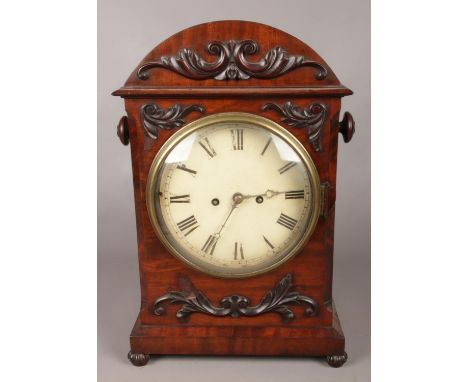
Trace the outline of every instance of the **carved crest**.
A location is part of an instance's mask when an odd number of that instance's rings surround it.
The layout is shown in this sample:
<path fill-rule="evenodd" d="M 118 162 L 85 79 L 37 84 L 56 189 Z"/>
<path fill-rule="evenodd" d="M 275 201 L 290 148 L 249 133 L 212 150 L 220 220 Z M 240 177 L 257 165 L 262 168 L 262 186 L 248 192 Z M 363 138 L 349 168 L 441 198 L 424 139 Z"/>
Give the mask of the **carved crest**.
<path fill-rule="evenodd" d="M 181 127 L 185 122 L 183 118 L 190 113 L 196 111 L 202 113 L 206 112 L 203 106 L 197 105 L 182 106 L 178 104 L 175 104 L 167 109 L 163 109 L 155 104 L 147 104 L 141 107 L 141 118 L 143 127 L 148 136 L 153 139 L 158 139 L 158 129 L 166 130 L 170 130 Z"/>
<path fill-rule="evenodd" d="M 270 103 L 263 105 L 262 111 L 273 110 L 283 115 L 282 122 L 289 126 L 300 128 L 307 128 L 307 135 L 309 141 L 316 152 L 320 152 L 322 149 L 322 134 L 323 127 L 326 117 L 326 107 L 322 104 L 314 103 L 302 109 L 291 102 L 289 101 L 282 106 L 276 104 Z"/>
<path fill-rule="evenodd" d="M 327 68 L 316 62 L 308 59 L 301 55 L 289 55 L 284 48 L 278 46 L 268 50 L 264 56 L 256 62 L 248 61 L 246 56 L 257 54 L 259 50 L 259 44 L 253 40 L 244 40 L 238 41 L 231 40 L 227 41 L 212 41 L 207 46 L 207 53 L 217 57 L 212 63 L 205 60 L 193 50 L 189 48 L 181 48 L 175 56 L 162 56 L 158 60 L 144 64 L 137 71 L 138 78 L 142 80 L 148 79 L 150 70 L 156 68 L 165 68 L 190 79 L 199 80 L 214 78 L 216 80 L 246 80 L 250 78 L 268 79 L 277 77 L 299 67 L 312 67 L 317 69 L 316 79 L 321 80 L 327 77 Z"/>
<path fill-rule="evenodd" d="M 258 305 L 250 306 L 250 301 L 246 296 L 233 295 L 222 298 L 218 306 L 213 305 L 212 303 L 205 295 L 190 284 L 188 291 L 171 291 L 158 298 L 154 303 L 152 312 L 156 315 L 161 315 L 165 314 L 165 308 L 161 305 L 165 302 L 182 304 L 182 307 L 177 311 L 176 316 L 179 320 L 183 322 L 187 320 L 189 315 L 193 313 L 202 313 L 214 316 L 229 316 L 233 317 L 246 316 L 255 316 L 266 313 L 273 312 L 281 314 L 283 323 L 288 322 L 294 318 L 294 314 L 289 308 L 288 304 L 298 304 L 302 303 L 306 305 L 305 314 L 308 316 L 315 316 L 318 312 L 318 305 L 316 301 L 309 297 L 301 295 L 297 292 L 293 291 L 292 274 L 288 274 L 278 282 L 275 287 L 268 291 L 263 297 Z"/>

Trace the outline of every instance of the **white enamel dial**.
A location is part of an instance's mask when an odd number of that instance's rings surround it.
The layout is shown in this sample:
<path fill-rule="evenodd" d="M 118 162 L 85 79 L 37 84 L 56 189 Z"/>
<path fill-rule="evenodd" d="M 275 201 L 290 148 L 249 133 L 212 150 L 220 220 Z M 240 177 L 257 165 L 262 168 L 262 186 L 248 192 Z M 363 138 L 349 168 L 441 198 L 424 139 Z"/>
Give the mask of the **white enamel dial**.
<path fill-rule="evenodd" d="M 293 136 L 271 121 L 263 125 L 257 121 L 269 121 L 262 118 L 239 113 L 237 118 L 226 115 L 217 118 L 209 117 L 204 119 L 215 123 L 198 122 L 199 127 L 190 129 L 190 133 L 175 135 L 168 141 L 163 150 L 165 157 L 156 158 L 149 176 L 149 188 L 148 207 L 156 230 L 172 253 L 203 272 L 223 277 L 245 277 L 264 272 L 278 265 L 298 251 L 315 225 L 318 215 L 318 178 L 313 162 Z"/>

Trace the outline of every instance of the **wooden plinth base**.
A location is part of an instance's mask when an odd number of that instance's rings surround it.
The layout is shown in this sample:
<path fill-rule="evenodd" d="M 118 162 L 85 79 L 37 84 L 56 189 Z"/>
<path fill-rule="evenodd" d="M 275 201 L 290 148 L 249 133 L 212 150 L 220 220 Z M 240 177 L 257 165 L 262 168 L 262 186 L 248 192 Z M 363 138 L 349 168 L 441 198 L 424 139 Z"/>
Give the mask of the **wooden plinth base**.
<path fill-rule="evenodd" d="M 329 327 L 297 327 L 279 326 L 257 327 L 234 326 L 224 327 L 195 326 L 187 325 L 174 327 L 149 325 L 142 325 L 138 317 L 130 337 L 131 350 L 129 354 L 130 361 L 137 366 L 143 366 L 149 359 L 149 355 L 220 355 L 257 356 L 302 356 L 327 357 L 327 361 L 331 367 L 340 367 L 346 362 L 347 356 L 344 350 L 345 340 L 336 311 L 334 311 L 333 325 Z"/>

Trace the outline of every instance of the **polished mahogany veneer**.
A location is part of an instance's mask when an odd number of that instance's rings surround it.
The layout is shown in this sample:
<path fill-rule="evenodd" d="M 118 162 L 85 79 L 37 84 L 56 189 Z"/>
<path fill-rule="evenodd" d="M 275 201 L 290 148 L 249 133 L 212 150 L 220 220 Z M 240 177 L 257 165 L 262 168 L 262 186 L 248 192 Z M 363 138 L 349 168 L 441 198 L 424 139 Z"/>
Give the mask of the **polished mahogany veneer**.
<path fill-rule="evenodd" d="M 129 359 L 136 365 L 146 365 L 150 355 L 175 354 L 301 356 L 326 356 L 330 366 L 339 367 L 346 361 L 345 340 L 332 299 L 333 254 L 337 151 L 339 132 L 347 143 L 354 135 L 354 120 L 348 112 L 339 122 L 341 98 L 353 93 L 341 84 L 331 69 L 317 53 L 295 37 L 272 27 L 257 23 L 238 21 L 220 21 L 195 26 L 177 33 L 156 47 L 140 62 L 123 87 L 113 93 L 124 98 L 127 116 L 121 118 L 116 132 L 124 145 L 130 143 L 132 161 L 141 291 L 141 308 L 131 335 Z M 189 267 L 168 252 L 153 230 L 146 205 L 146 190 L 148 174 L 154 157 L 169 138 L 188 123 L 203 117 L 224 112 L 241 112 L 255 114 L 275 121 L 299 140 L 315 163 L 322 187 L 321 214 L 314 232 L 301 252 L 274 270 L 248 278 L 228 280 L 211 276 Z M 246 310 L 239 297 L 246 297 L 249 306 L 258 310 Z M 227 311 L 218 310 L 227 296 Z M 316 306 L 309 304 L 307 298 L 313 300 Z"/>

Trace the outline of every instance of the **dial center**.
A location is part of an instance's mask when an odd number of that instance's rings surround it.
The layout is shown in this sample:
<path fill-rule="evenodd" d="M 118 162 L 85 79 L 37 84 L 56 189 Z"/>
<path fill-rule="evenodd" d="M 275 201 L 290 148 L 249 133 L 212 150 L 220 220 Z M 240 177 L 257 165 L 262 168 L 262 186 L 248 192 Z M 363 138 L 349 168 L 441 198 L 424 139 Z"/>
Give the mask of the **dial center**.
<path fill-rule="evenodd" d="M 234 204 L 239 204 L 243 202 L 244 198 L 244 197 L 241 193 L 237 192 L 233 195 L 233 200 Z"/>

